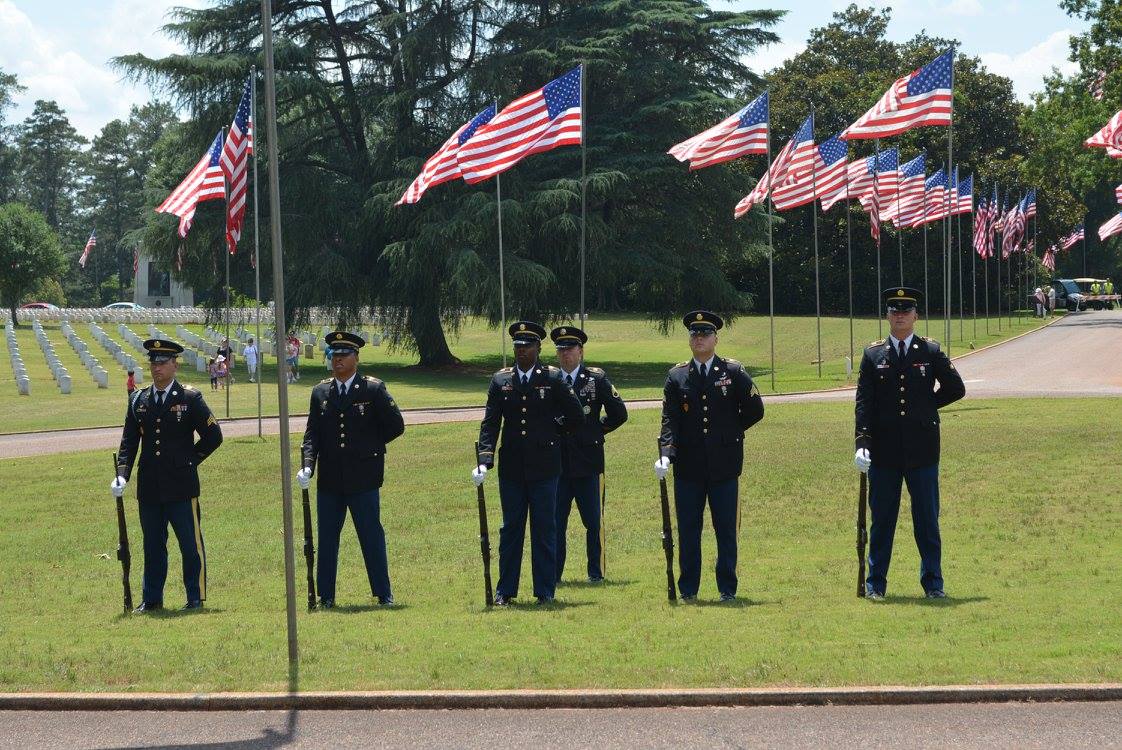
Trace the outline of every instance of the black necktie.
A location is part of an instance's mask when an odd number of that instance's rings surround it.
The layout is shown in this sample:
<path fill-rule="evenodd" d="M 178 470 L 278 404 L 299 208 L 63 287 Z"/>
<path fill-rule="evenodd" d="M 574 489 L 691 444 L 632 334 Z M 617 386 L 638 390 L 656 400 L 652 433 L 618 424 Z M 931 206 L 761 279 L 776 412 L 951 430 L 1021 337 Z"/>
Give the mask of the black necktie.
<path fill-rule="evenodd" d="M 524 374 L 521 374 L 521 384 L 522 386 L 526 386 L 528 382 L 528 375 Z"/>
<path fill-rule="evenodd" d="M 156 391 L 156 404 L 157 408 L 162 407 L 165 391 L 161 390 Z"/>
<path fill-rule="evenodd" d="M 703 363 L 699 365 L 699 371 L 702 378 L 703 380 L 706 376 L 706 365 Z"/>
<path fill-rule="evenodd" d="M 567 385 L 571 387 L 573 385 L 573 381 L 571 375 L 567 374 L 566 375 L 565 380 Z"/>
<path fill-rule="evenodd" d="M 906 357 L 906 348 L 905 343 L 902 339 L 899 343 L 898 351 L 899 357 L 903 361 Z"/>
<path fill-rule="evenodd" d="M 346 393 L 346 385 L 342 383 L 338 383 L 338 389 L 340 397 L 345 397 Z"/>

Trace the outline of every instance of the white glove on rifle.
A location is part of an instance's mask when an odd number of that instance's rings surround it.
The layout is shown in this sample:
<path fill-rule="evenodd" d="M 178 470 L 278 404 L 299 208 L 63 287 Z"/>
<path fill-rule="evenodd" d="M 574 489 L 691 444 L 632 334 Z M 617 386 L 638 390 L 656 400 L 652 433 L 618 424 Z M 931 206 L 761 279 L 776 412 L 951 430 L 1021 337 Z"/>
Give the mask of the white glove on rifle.
<path fill-rule="evenodd" d="M 869 451 L 867 448 L 857 449 L 854 459 L 854 464 L 859 471 L 863 473 L 867 473 L 871 465 L 871 460 Z"/>
<path fill-rule="evenodd" d="M 115 480 L 110 484 L 111 492 L 114 497 L 122 497 L 127 484 L 127 480 L 121 476 L 117 476 Z"/>
<path fill-rule="evenodd" d="M 488 470 L 486 465 L 480 464 L 472 471 L 471 476 L 473 481 L 476 486 L 480 486 L 484 481 Z"/>
<path fill-rule="evenodd" d="M 300 469 L 296 474 L 297 481 L 302 490 L 306 490 L 310 488 L 312 472 L 311 468 L 304 467 Z"/>
<path fill-rule="evenodd" d="M 668 473 L 670 465 L 670 458 L 666 456 L 662 456 L 654 463 L 654 468 L 656 475 L 659 480 L 665 479 Z"/>

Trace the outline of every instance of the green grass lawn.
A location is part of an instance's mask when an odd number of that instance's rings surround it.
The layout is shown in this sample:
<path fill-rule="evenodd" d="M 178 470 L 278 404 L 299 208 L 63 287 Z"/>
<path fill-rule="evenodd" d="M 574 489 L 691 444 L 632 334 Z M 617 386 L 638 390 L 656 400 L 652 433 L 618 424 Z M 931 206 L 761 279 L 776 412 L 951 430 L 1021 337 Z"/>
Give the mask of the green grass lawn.
<path fill-rule="evenodd" d="M 45 326 L 59 356 L 68 365 L 74 384 L 72 394 L 63 397 L 55 386 L 29 327 L 19 328 L 20 347 L 32 378 L 32 396 L 19 397 L 10 367 L 0 365 L 0 433 L 122 424 L 125 404 L 125 373 L 99 347 L 82 324 L 75 328 L 110 372 L 110 389 L 97 389 L 56 326 Z M 403 408 L 480 405 L 484 402 L 489 374 L 501 366 L 499 333 L 477 321 L 465 326 L 460 336 L 450 342 L 454 353 L 465 363 L 462 368 L 435 370 L 418 368 L 414 356 L 371 346 L 362 351 L 362 371 L 386 380 L 392 394 Z M 669 336 L 662 335 L 654 324 L 633 316 L 598 316 L 589 320 L 586 327 L 592 339 L 586 349 L 587 362 L 604 367 L 626 399 L 660 398 L 668 367 L 690 356 L 684 329 L 676 327 Z M 824 389 L 846 384 L 845 357 L 849 356 L 849 322 L 847 318 L 822 319 L 823 358 L 822 377 L 818 377 L 815 318 L 811 317 L 777 317 L 776 322 L 776 391 L 786 392 Z M 739 359 L 749 367 L 762 392 L 771 392 L 768 317 L 746 316 L 721 332 L 718 350 L 723 356 Z M 210 392 L 209 376 L 182 366 L 180 379 L 202 390 L 217 416 L 254 416 L 257 412 L 257 387 L 247 382 L 244 365 L 239 359 L 227 413 L 227 392 Z M 973 337 L 973 320 L 964 323 L 965 342 L 958 341 L 959 324 L 954 320 L 952 353 L 962 352 L 972 343 L 978 348 L 1041 325 L 1039 320 L 1029 317 L 1003 321 L 999 332 L 997 318 L 990 319 L 988 336 L 984 319 L 978 321 L 978 337 Z M 312 360 L 301 359 L 302 380 L 290 387 L 290 403 L 295 414 L 306 411 L 311 387 L 327 375 L 321 355 Z M 277 414 L 276 361 L 269 357 L 265 364 L 262 400 L 264 415 Z M 878 337 L 878 321 L 871 319 L 855 320 L 854 347 L 858 358 L 864 345 Z M 931 337 L 941 338 L 942 320 L 930 321 Z M 543 350 L 545 362 L 556 362 L 551 345 Z M 131 327 L 144 339 L 148 336 L 145 325 Z M 925 320 L 920 322 L 918 331 L 925 334 Z M 115 327 L 106 329 L 118 341 Z M 169 334 L 175 327 L 163 326 Z"/>
<path fill-rule="evenodd" d="M 391 447 L 382 502 L 397 610 L 374 609 L 351 525 L 344 529 L 336 611 L 305 612 L 303 560 L 297 557 L 302 689 L 771 686 L 1122 681 L 1122 518 L 1116 490 L 1122 477 L 1112 446 L 1122 440 L 1111 399 L 1021 400 L 964 401 L 943 411 L 942 522 L 947 601 L 923 600 L 908 511 L 902 511 L 886 603 L 856 599 L 854 531 L 857 475 L 853 469 L 851 404 L 785 404 L 770 406 L 764 421 L 747 433 L 740 550 L 741 600 L 734 606 L 716 604 L 711 531 L 706 531 L 700 604 L 672 605 L 666 601 L 657 486 L 652 470 L 658 412 L 640 411 L 609 440 L 607 583 L 596 587 L 575 580 L 580 566 L 579 520 L 570 524 L 570 580 L 558 589 L 559 605 L 487 611 L 483 606 L 475 494 L 468 477 L 475 424 L 414 426 Z M 277 439 L 229 440 L 203 467 L 203 522 L 209 561 L 209 600 L 202 614 L 122 617 L 108 451 L 0 461 L 0 586 L 4 614 L 0 637 L 0 690 L 283 690 L 286 686 L 284 593 Z M 140 596 L 140 540 L 132 487 L 127 496 L 134 561 L 133 591 Z M 183 597 L 174 540 L 166 603 Z M 494 478 L 486 483 L 494 548 L 500 523 Z M 521 594 L 529 599 L 529 556 L 526 552 Z"/>

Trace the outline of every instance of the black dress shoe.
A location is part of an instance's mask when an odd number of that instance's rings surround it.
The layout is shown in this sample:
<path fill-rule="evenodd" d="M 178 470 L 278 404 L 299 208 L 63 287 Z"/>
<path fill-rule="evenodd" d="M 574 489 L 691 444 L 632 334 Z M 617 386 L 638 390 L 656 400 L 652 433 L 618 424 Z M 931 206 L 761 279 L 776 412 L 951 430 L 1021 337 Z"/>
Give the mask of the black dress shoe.
<path fill-rule="evenodd" d="M 872 590 L 867 590 L 866 593 L 865 598 L 870 601 L 883 601 L 885 598 L 885 593 Z"/>
<path fill-rule="evenodd" d="M 393 596 L 389 595 L 390 596 L 378 597 L 379 606 L 386 607 L 391 607 L 395 606 L 395 602 Z"/>
<path fill-rule="evenodd" d="M 684 594 L 680 596 L 680 600 L 684 602 L 693 602 L 697 600 L 697 595 L 693 594 L 687 595 Z"/>
<path fill-rule="evenodd" d="M 925 596 L 929 599 L 943 599 L 948 597 L 942 589 L 934 589 L 926 592 Z"/>
<path fill-rule="evenodd" d="M 542 605 L 551 604 L 555 602 L 555 597 L 551 596 L 537 596 L 536 599 L 538 605 Z"/>
<path fill-rule="evenodd" d="M 731 602 L 736 600 L 735 594 L 727 593 L 722 593 L 720 596 L 720 602 Z"/>
<path fill-rule="evenodd" d="M 605 580 L 603 576 L 597 577 L 589 577 L 588 580 L 589 583 L 600 583 Z"/>
<path fill-rule="evenodd" d="M 324 609 L 330 609 L 335 607 L 335 603 L 334 599 L 321 599 L 319 603 L 319 608 Z"/>
<path fill-rule="evenodd" d="M 132 611 L 136 613 L 143 613 L 163 610 L 163 605 L 159 602 L 154 602 L 142 601 L 140 605 Z"/>
<path fill-rule="evenodd" d="M 508 597 L 504 595 L 500 594 L 496 594 L 493 599 L 493 606 L 504 607 L 509 606 L 511 603 L 512 597 Z"/>
<path fill-rule="evenodd" d="M 182 610 L 193 610 L 202 608 L 203 604 L 201 600 L 189 600 L 182 608 Z"/>

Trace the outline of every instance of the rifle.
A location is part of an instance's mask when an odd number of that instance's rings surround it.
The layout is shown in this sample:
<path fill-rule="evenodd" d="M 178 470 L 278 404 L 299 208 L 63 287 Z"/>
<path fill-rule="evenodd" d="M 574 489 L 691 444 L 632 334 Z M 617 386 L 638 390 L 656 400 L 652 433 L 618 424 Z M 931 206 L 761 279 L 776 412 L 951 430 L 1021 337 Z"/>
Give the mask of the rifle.
<path fill-rule="evenodd" d="M 117 558 L 122 564 L 123 608 L 124 614 L 128 614 L 133 610 L 133 605 L 130 580 L 131 556 L 122 496 L 115 496 L 119 538 L 117 552 Z M 114 476 L 116 480 L 118 466 L 118 458 L 115 452 L 113 458 Z"/>
<path fill-rule="evenodd" d="M 485 590 L 485 606 L 490 607 L 494 604 L 490 564 L 491 560 L 491 552 L 489 536 L 485 495 L 482 483 L 477 486 L 477 497 L 479 518 L 481 554 L 483 563 Z M 475 442 L 475 454 L 476 466 L 480 466 L 479 445 Z"/>
<path fill-rule="evenodd" d="M 316 609 L 316 595 L 314 571 L 315 550 L 312 535 L 312 527 L 309 494 L 308 490 L 302 488 L 302 504 L 304 528 L 304 543 L 303 550 L 306 561 L 307 571 L 308 605 L 309 611 Z"/>
<path fill-rule="evenodd" d="M 673 564 L 674 550 L 673 533 L 671 524 L 669 498 L 665 476 L 658 481 L 660 482 L 662 525 L 662 545 L 665 553 L 666 561 L 667 589 L 668 600 L 674 603 L 677 599 Z M 661 459 L 661 444 L 657 444 L 659 448 L 658 454 Z"/>
<path fill-rule="evenodd" d="M 866 545 L 868 540 L 866 528 L 866 522 L 867 474 L 861 471 L 859 487 L 859 501 L 857 523 L 857 540 L 856 544 L 858 560 L 857 596 L 862 599 L 865 595 L 865 557 Z"/>

